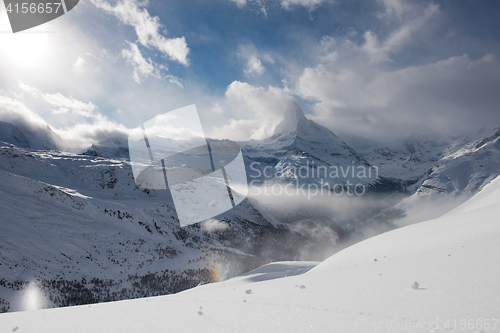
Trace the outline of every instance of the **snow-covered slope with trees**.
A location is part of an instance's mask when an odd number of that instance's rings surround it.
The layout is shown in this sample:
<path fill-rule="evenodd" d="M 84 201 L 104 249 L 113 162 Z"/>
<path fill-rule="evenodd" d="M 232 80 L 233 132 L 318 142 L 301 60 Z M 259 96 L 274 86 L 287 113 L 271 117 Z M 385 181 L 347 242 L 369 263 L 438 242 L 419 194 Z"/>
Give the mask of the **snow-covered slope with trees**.
<path fill-rule="evenodd" d="M 246 200 L 234 209 L 201 224 L 181 228 L 167 190 L 146 190 L 136 187 L 129 161 L 50 151 L 35 151 L 3 143 L 0 148 L 0 205 L 2 229 L 0 235 L 0 310 L 19 311 L 25 307 L 16 300 L 28 282 L 37 279 L 49 296 L 46 307 L 71 305 L 172 293 L 194 286 L 201 282 L 210 282 L 241 273 L 270 261 L 297 258 L 302 244 L 309 240 L 265 215 L 265 209 L 256 209 L 257 204 Z"/>
<path fill-rule="evenodd" d="M 382 332 L 489 332 L 500 331 L 500 282 L 500 266 L 496 255 L 500 250 L 500 226 L 498 215 L 500 208 L 500 178 L 496 178 L 469 201 L 441 218 L 408 226 L 365 240 L 334 255 L 315 267 L 315 263 L 287 262 L 270 264 L 240 277 L 217 283 L 201 286 L 173 295 L 95 305 L 13 313 L 0 315 L 0 332 L 152 332 Z"/>

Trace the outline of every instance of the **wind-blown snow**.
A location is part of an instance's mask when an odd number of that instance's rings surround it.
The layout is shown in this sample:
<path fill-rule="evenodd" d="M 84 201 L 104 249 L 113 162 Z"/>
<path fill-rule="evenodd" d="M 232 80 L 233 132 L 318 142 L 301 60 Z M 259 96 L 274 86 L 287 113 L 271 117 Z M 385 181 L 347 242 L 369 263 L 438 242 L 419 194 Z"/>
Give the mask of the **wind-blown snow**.
<path fill-rule="evenodd" d="M 213 284 L 200 286 L 174 295 L 85 306 L 13 313 L 0 315 L 1 332 L 170 332 L 398 332 L 402 331 L 417 332 L 487 332 L 500 330 L 500 266 L 497 256 L 500 250 L 500 226 L 498 215 L 500 208 L 500 178 L 497 178 L 469 201 L 441 218 L 404 227 L 369 239 L 341 251 L 308 271 L 315 263 L 276 263 L 265 266 L 244 276 Z M 413 282 L 418 282 L 418 289 L 412 289 Z"/>

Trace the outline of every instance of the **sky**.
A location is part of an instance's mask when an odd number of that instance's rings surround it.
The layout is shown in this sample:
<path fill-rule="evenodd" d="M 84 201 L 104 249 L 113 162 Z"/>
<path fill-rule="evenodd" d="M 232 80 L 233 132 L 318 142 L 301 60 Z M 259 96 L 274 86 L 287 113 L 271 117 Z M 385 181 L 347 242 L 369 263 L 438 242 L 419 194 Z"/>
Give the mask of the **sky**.
<path fill-rule="evenodd" d="M 414 132 L 454 135 L 465 134 L 485 125 L 500 127 L 500 26 L 498 1 L 308 0 L 113 0 L 82 0 L 75 8 L 62 17 L 24 32 L 12 34 L 4 5 L 0 5 L 0 120 L 29 128 L 50 128 L 61 136 L 69 149 L 78 150 L 109 137 L 125 137 L 129 131 L 157 115 L 192 104 L 197 106 L 205 133 L 208 137 L 238 140 L 261 139 L 271 136 L 275 127 L 297 101 L 307 117 L 327 127 L 349 143 L 399 141 Z"/>

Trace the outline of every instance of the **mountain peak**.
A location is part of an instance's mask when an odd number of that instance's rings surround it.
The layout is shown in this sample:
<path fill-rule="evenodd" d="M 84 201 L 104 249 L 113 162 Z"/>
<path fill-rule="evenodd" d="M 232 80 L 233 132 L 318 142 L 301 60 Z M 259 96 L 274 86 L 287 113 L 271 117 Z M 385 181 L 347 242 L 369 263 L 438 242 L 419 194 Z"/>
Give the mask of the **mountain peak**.
<path fill-rule="evenodd" d="M 128 159 L 129 157 L 128 143 L 126 138 L 120 137 L 110 137 L 90 146 L 82 155 L 97 156 L 112 159 Z"/>
<path fill-rule="evenodd" d="M 315 130 L 319 130 L 319 128 L 316 124 L 305 117 L 304 113 L 301 108 L 297 103 L 294 103 L 294 107 L 286 111 L 283 121 L 276 126 L 274 133 L 272 138 L 277 138 L 290 135 L 300 137 L 310 136 Z"/>
<path fill-rule="evenodd" d="M 60 136 L 53 132 L 49 126 L 37 125 L 33 125 L 26 122 L 13 124 L 8 122 L 0 121 L 0 141 L 7 142 L 23 148 L 29 148 L 39 150 L 56 150 L 63 146 L 63 141 Z"/>
<path fill-rule="evenodd" d="M 13 144 L 19 147 L 26 148 L 30 147 L 28 141 L 22 132 L 22 131 L 12 124 L 0 121 L 0 141 L 2 141 Z"/>
<path fill-rule="evenodd" d="M 315 141 L 321 137 L 323 139 L 326 137 L 336 137 L 336 135 L 326 128 L 317 124 L 313 121 L 306 118 L 300 106 L 296 103 L 293 104 L 295 105 L 286 112 L 283 121 L 276 126 L 273 136 L 270 138 L 280 141 L 296 138 L 305 139 Z"/>
<path fill-rule="evenodd" d="M 278 124 L 275 130 L 274 135 L 286 132 L 291 132 L 296 131 L 299 127 L 303 127 L 308 120 L 305 116 L 302 110 L 298 104 L 294 102 L 293 108 L 287 110 L 284 118 L 282 122 Z"/>

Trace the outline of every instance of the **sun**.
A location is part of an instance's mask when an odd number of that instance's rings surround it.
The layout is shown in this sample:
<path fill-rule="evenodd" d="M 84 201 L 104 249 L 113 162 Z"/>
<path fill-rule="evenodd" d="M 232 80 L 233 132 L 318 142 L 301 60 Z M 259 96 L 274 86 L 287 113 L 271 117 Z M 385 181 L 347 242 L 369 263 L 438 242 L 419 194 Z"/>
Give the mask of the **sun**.
<path fill-rule="evenodd" d="M 52 33 L 46 31 L 44 25 L 35 27 L 26 31 L 16 33 L 12 33 L 7 14 L 4 10 L 0 10 L 0 58 L 10 66 L 18 70 L 31 70 L 39 66 L 43 66 L 51 52 L 50 47 L 50 38 Z"/>

